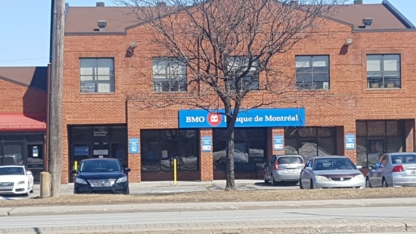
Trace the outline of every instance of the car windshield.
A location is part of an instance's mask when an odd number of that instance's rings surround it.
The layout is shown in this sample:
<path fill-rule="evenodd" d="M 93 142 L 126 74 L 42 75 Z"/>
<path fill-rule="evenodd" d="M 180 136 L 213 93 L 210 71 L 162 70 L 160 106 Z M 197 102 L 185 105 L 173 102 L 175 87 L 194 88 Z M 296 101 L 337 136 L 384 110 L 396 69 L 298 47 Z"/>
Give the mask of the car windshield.
<path fill-rule="evenodd" d="M 316 159 L 315 162 L 313 170 L 349 170 L 356 169 L 355 165 L 348 159 L 346 158 L 326 158 L 324 159 Z"/>
<path fill-rule="evenodd" d="M 279 157 L 278 162 L 280 164 L 302 164 L 303 162 L 302 158 L 298 157 Z"/>
<path fill-rule="evenodd" d="M 106 172 L 121 171 L 121 167 L 119 162 L 118 161 L 108 160 L 92 160 L 90 161 L 85 161 L 81 163 L 80 168 L 80 172 Z"/>
<path fill-rule="evenodd" d="M 24 169 L 21 167 L 2 167 L 4 168 L 0 168 L 0 176 L 7 175 L 24 175 L 25 173 L 24 174 Z"/>
<path fill-rule="evenodd" d="M 392 163 L 395 164 L 416 164 L 416 155 L 392 155 L 391 158 Z"/>

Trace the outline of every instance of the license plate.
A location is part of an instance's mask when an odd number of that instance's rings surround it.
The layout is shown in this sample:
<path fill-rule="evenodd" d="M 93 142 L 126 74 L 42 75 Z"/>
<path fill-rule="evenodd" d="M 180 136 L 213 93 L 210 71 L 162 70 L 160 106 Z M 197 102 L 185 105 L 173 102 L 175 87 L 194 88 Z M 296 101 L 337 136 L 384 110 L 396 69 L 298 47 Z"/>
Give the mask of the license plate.
<path fill-rule="evenodd" d="M 288 172 L 294 172 L 296 170 L 294 169 L 287 169 Z"/>
<path fill-rule="evenodd" d="M 103 183 L 102 186 L 105 187 L 111 187 L 111 184 L 107 182 L 108 183 Z"/>

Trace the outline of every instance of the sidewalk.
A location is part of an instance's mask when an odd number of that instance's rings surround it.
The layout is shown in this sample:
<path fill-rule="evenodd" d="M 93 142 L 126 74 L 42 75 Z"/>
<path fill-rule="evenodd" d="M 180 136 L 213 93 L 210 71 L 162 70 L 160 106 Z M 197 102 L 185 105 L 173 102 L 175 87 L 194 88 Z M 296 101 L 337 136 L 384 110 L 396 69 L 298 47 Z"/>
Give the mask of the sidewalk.
<path fill-rule="evenodd" d="M 282 208 L 291 209 L 301 208 L 336 207 L 357 207 L 408 206 L 416 206 L 416 198 L 397 198 L 391 199 L 354 199 L 332 200 L 318 200 L 296 201 L 281 201 L 259 202 L 229 202 L 185 203 L 157 203 L 135 204 L 95 205 L 71 206 L 45 206 L 9 207 L 0 207 L 0 217 L 9 216 L 51 215 L 76 214 L 91 214 L 141 212 L 150 212 L 187 211 L 210 210 L 245 210 L 268 209 Z"/>

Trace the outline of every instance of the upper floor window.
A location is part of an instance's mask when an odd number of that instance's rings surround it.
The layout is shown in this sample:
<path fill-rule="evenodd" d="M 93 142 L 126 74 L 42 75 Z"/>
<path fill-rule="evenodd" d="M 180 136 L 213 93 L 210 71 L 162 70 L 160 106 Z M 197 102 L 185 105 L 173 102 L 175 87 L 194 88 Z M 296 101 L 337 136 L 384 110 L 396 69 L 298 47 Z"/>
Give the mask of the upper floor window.
<path fill-rule="evenodd" d="M 187 92 L 187 67 L 185 63 L 176 58 L 154 58 L 153 61 L 153 90 L 156 92 Z"/>
<path fill-rule="evenodd" d="M 329 89 L 329 56 L 296 56 L 296 84 L 299 89 Z"/>
<path fill-rule="evenodd" d="M 80 58 L 80 92 L 85 93 L 114 93 L 114 60 L 111 58 Z"/>
<path fill-rule="evenodd" d="M 367 74 L 368 88 L 401 88 L 400 62 L 400 55 L 396 54 L 391 54 L 389 55 L 367 55 Z"/>
<path fill-rule="evenodd" d="M 249 58 L 245 56 L 233 56 L 228 59 L 228 70 L 232 72 L 231 77 L 234 79 L 229 79 L 230 87 L 232 90 L 236 90 L 236 83 L 240 90 L 259 90 L 258 61 L 252 61 L 250 68 L 249 65 Z M 235 79 L 239 79 L 238 82 L 235 82 Z M 241 78 L 240 76 L 244 74 Z"/>

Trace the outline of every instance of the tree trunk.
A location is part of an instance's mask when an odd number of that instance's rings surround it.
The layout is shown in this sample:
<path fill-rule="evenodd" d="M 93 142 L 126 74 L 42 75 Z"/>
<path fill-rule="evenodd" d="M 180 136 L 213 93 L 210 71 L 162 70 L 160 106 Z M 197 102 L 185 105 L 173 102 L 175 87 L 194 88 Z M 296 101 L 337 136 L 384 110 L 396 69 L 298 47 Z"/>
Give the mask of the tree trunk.
<path fill-rule="evenodd" d="M 229 119 L 227 115 L 227 128 L 226 137 L 227 135 L 226 144 L 226 163 L 227 161 L 226 168 L 226 177 L 227 175 L 226 181 L 226 185 L 225 190 L 229 191 L 230 190 L 234 190 L 236 189 L 235 185 L 234 164 L 234 120 L 233 122 L 231 117 Z"/>

